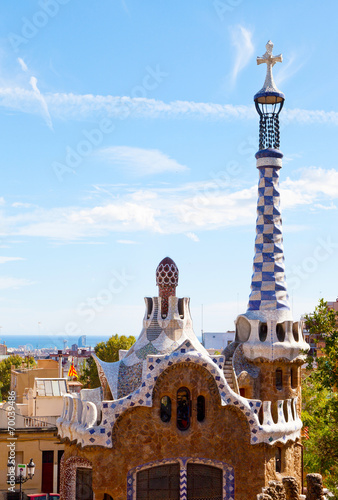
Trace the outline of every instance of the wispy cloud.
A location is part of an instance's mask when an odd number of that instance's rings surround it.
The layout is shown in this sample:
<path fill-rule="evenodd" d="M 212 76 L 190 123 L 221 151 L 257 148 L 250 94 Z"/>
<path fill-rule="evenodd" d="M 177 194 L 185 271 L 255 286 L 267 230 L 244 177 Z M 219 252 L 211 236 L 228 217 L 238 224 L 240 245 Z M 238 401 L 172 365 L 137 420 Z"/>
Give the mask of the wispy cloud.
<path fill-rule="evenodd" d="M 25 286 L 33 285 L 35 283 L 33 282 L 25 279 L 10 277 L 1 276 L 3 277 L 0 277 L 0 290 L 11 289 L 17 289 L 21 288 Z"/>
<path fill-rule="evenodd" d="M 194 241 L 199 241 L 196 233 L 230 227 L 252 225 L 256 218 L 257 184 L 245 189 L 239 184 L 215 186 L 208 180 L 204 182 L 187 183 L 174 187 L 170 186 L 145 189 L 131 186 L 119 187 L 119 197 L 114 196 L 115 188 L 109 193 L 109 186 L 98 192 L 100 197 L 87 200 L 88 206 L 82 207 L 63 207 L 48 209 L 16 210 L 13 215 L 6 214 L 4 210 L 0 213 L 1 236 L 35 236 L 63 242 L 89 241 L 115 233 L 136 233 L 140 232 L 168 234 L 183 234 Z M 282 206 L 283 210 L 295 209 L 307 206 L 315 210 L 327 210 L 338 198 L 338 170 L 327 170 L 316 167 L 300 169 L 293 179 L 288 178 L 280 184 Z M 134 244 L 135 237 L 118 239 L 119 244 Z"/>
<path fill-rule="evenodd" d="M 30 203 L 20 202 L 15 202 L 10 205 L 14 208 L 30 208 L 34 207 L 34 205 Z"/>
<path fill-rule="evenodd" d="M 99 157 L 109 164 L 114 164 L 119 166 L 133 174 L 138 176 L 159 174 L 165 172 L 176 172 L 188 171 L 187 167 L 179 163 L 175 160 L 158 150 L 146 149 L 123 146 L 116 146 L 103 149 L 98 152 Z"/>
<path fill-rule="evenodd" d="M 300 178 L 296 180 L 288 178 L 281 183 L 281 198 L 283 208 L 292 208 L 301 205 L 308 205 L 315 204 L 316 202 L 332 200 L 338 198 L 338 171 L 334 169 L 327 170 L 319 167 L 302 168 Z"/>
<path fill-rule="evenodd" d="M 40 91 L 37 84 L 38 80 L 35 76 L 31 76 L 29 80 L 29 84 L 33 91 L 33 95 L 36 101 L 39 103 L 40 111 L 48 127 L 53 130 L 52 120 L 49 112 L 47 103 L 44 97 Z M 23 72 L 28 72 L 29 70 L 27 65 L 23 59 L 19 57 L 17 60 Z"/>
<path fill-rule="evenodd" d="M 138 242 L 133 240 L 117 240 L 117 243 L 122 244 L 129 245 L 133 245 L 138 244 Z"/>
<path fill-rule="evenodd" d="M 18 261 L 25 260 L 24 258 L 18 257 L 10 257 L 0 256 L 0 264 L 2 264 L 13 261 Z"/>
<path fill-rule="evenodd" d="M 275 72 L 274 77 L 277 87 L 291 78 L 305 65 L 310 56 L 307 50 L 306 53 L 303 50 L 302 53 L 290 53 L 286 59 L 283 59 L 283 64 L 279 64 Z"/>
<path fill-rule="evenodd" d="M 186 235 L 188 238 L 195 242 L 199 242 L 200 241 L 198 237 L 195 233 L 191 232 L 187 232 Z"/>
<path fill-rule="evenodd" d="M 22 58 L 19 57 L 18 60 L 19 63 L 21 68 L 24 72 L 28 71 L 28 68 L 25 62 Z"/>
<path fill-rule="evenodd" d="M 134 98 L 127 96 L 106 96 L 89 94 L 85 95 L 50 93 L 40 94 L 49 109 L 45 119 L 51 125 L 51 117 L 58 119 L 79 120 L 90 119 L 99 120 L 102 116 L 116 119 L 125 119 L 126 117 L 155 119 L 160 118 L 177 119 L 188 118 L 221 120 L 225 121 L 244 120 L 257 120 L 257 115 L 253 105 L 239 105 L 197 102 L 191 101 L 173 101 L 168 103 L 159 100 L 144 98 Z M 41 101 L 35 92 L 19 87 L 0 87 L 0 107 L 27 113 L 41 115 Z M 284 109 L 281 118 L 281 123 L 314 124 L 327 124 L 338 125 L 338 111 L 308 110 L 298 109 Z"/>
<path fill-rule="evenodd" d="M 47 103 L 44 97 L 41 93 L 37 85 L 37 78 L 33 76 L 30 79 L 30 84 L 34 92 L 34 94 L 39 103 L 40 103 L 42 111 L 42 114 L 46 122 L 46 123 L 51 130 L 53 130 L 53 127 L 51 117 L 49 112 Z"/>
<path fill-rule="evenodd" d="M 337 206 L 335 205 L 331 202 L 331 204 L 329 205 L 324 205 L 319 203 L 314 205 L 316 209 L 317 208 L 323 210 L 337 210 Z"/>
<path fill-rule="evenodd" d="M 235 84 L 238 76 L 241 71 L 246 67 L 254 53 L 254 46 L 252 42 L 252 33 L 247 29 L 240 25 L 230 28 L 231 42 L 234 47 L 236 52 L 235 57 L 234 65 L 231 74 L 231 81 L 233 85 Z"/>

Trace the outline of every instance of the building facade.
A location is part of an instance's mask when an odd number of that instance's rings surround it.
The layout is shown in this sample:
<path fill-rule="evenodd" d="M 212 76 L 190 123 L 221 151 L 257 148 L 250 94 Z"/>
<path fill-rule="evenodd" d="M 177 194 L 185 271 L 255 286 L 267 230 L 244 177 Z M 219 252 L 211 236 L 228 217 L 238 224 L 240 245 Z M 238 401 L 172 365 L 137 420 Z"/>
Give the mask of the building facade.
<path fill-rule="evenodd" d="M 283 156 L 279 149 L 279 130 L 278 115 L 284 103 L 284 95 L 276 88 L 272 75 L 272 66 L 282 58 L 272 54 L 272 44 L 268 41 L 266 53 L 257 62 L 267 64 L 267 75 L 263 88 L 255 95 L 255 104 L 260 117 L 259 151 L 256 155 L 259 178 L 254 266 L 248 310 L 236 318 L 236 339 L 218 355 L 210 355 L 194 335 L 188 298 L 177 298 L 178 270 L 176 264 L 167 257 L 158 266 L 156 272 L 158 296 L 144 299 L 146 304 L 142 331 L 137 341 L 120 361 L 108 364 L 95 357 L 101 384 L 100 389 L 82 391 L 79 395 L 66 395 L 63 412 L 57 423 L 59 436 L 66 446 L 61 465 L 61 494 L 63 500 L 139 500 L 174 499 L 247 500 L 254 499 L 270 481 L 293 475 L 300 488 L 302 482 L 301 409 L 300 369 L 307 346 L 303 338 L 302 324 L 293 321 L 286 286 L 278 180 Z"/>
<path fill-rule="evenodd" d="M 60 463 L 64 448 L 57 436 L 56 420 L 61 415 L 63 404 L 63 397 L 68 391 L 67 380 L 58 378 L 34 378 L 32 387 L 28 387 L 22 395 L 13 401 L 8 401 L 0 404 L 0 448 L 2 452 L 0 456 L 0 499 L 8 499 L 7 465 L 11 449 L 15 450 L 15 458 L 16 464 L 28 464 L 32 457 L 36 466 L 34 478 L 23 485 L 23 489 L 26 494 L 49 493 L 58 493 L 60 482 Z M 16 484 L 16 492 L 20 486 Z M 38 371 L 40 375 L 43 368 Z M 31 377 L 26 379 L 31 382 Z M 12 449 L 8 447 L 10 442 Z"/>
<path fill-rule="evenodd" d="M 228 331 L 226 332 L 202 332 L 202 342 L 203 346 L 207 349 L 219 350 L 222 351 L 235 340 L 235 331 Z"/>

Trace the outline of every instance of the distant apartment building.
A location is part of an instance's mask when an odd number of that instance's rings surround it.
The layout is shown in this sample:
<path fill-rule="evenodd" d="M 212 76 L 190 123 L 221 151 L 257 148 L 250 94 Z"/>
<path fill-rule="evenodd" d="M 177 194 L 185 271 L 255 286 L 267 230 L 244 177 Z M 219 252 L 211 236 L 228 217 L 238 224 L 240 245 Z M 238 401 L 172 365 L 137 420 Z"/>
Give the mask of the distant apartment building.
<path fill-rule="evenodd" d="M 207 349 L 215 349 L 221 351 L 223 351 L 229 344 L 235 340 L 235 331 L 229 331 L 225 332 L 202 332 L 202 342 L 203 346 Z"/>
<path fill-rule="evenodd" d="M 0 455 L 0 499 L 7 499 L 8 486 L 6 482 L 7 464 L 9 456 L 6 451 L 9 437 L 15 444 L 15 458 L 16 464 L 28 464 L 32 457 L 36 466 L 34 478 L 23 485 L 23 489 L 26 494 L 49 493 L 55 493 L 59 492 L 60 462 L 64 450 L 64 446 L 57 437 L 56 419 L 61 415 L 63 404 L 63 397 L 69 392 L 67 380 L 62 378 L 37 378 L 33 378 L 33 386 L 25 388 L 23 393 L 18 394 L 15 404 L 8 400 L 0 404 L 0 447 L 3 451 Z M 14 434 L 9 435 L 8 425 L 9 419 L 9 412 L 13 413 L 13 405 L 15 409 L 15 422 L 10 424 Z M 30 383 L 32 378 L 25 379 Z M 20 399 L 20 403 L 16 402 Z"/>
<path fill-rule="evenodd" d="M 328 308 L 337 312 L 338 312 L 338 299 L 337 297 L 336 301 L 332 302 L 329 301 L 327 302 Z"/>
<path fill-rule="evenodd" d="M 16 392 L 17 396 L 17 403 L 23 403 L 23 395 L 26 389 L 33 389 L 35 380 L 37 378 L 58 378 L 59 374 L 58 363 L 56 360 L 48 359 L 39 359 L 37 362 L 37 366 L 32 368 L 16 368 L 13 366 L 11 370 L 11 381 L 10 390 Z"/>
<path fill-rule="evenodd" d="M 5 344 L 0 344 L 0 355 L 7 355 L 7 345 Z"/>
<path fill-rule="evenodd" d="M 86 345 L 86 335 L 83 335 L 79 337 L 78 342 L 78 346 L 81 347 L 85 347 Z"/>

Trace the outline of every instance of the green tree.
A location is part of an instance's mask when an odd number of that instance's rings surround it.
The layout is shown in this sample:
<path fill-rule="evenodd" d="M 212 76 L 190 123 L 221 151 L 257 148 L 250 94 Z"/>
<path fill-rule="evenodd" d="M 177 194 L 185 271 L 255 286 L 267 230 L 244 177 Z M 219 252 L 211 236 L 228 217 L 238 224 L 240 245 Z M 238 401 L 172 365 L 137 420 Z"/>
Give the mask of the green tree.
<path fill-rule="evenodd" d="M 316 358 L 316 366 L 313 358 L 308 357 L 307 374 L 303 381 L 303 412 L 302 417 L 304 426 L 308 427 L 309 439 L 303 441 L 304 447 L 304 467 L 307 473 L 312 472 L 320 472 L 324 478 L 324 484 L 335 494 L 334 498 L 338 500 L 338 395 L 337 391 L 338 383 L 338 315 L 334 310 L 329 310 L 325 301 L 322 298 L 313 313 L 305 316 L 306 327 L 311 335 L 317 335 L 319 339 L 325 341 L 325 346 L 321 349 L 323 355 Z"/>
<path fill-rule="evenodd" d="M 7 400 L 8 392 L 10 390 L 11 374 L 11 366 L 13 365 L 17 368 L 23 365 L 27 368 L 27 367 L 31 367 L 35 365 L 35 361 L 33 357 L 23 358 L 19 355 L 12 355 L 5 359 L 0 362 L 0 386 L 1 396 L 2 400 Z"/>
<path fill-rule="evenodd" d="M 108 362 L 114 362 L 119 360 L 119 350 L 129 350 L 136 340 L 134 336 L 130 336 L 128 337 L 123 335 L 119 337 L 117 334 L 111 337 L 107 342 L 101 342 L 96 345 L 94 349 L 95 353 L 100 360 Z M 84 383 L 84 387 L 96 388 L 100 386 L 100 383 L 95 360 L 91 357 L 86 362 L 79 377 L 80 382 Z"/>

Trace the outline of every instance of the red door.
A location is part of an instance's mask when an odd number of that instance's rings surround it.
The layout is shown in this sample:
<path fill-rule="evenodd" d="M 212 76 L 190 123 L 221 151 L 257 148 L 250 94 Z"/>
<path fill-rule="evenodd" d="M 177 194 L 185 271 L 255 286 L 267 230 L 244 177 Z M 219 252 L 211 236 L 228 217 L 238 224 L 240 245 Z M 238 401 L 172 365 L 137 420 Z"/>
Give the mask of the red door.
<path fill-rule="evenodd" d="M 53 470 L 54 454 L 53 450 L 51 451 L 42 451 L 42 478 L 41 491 L 45 493 L 53 493 Z"/>

